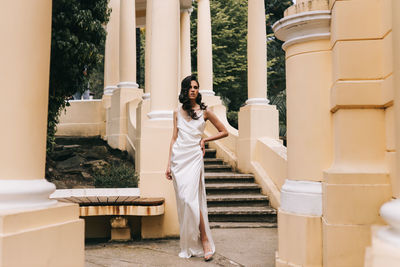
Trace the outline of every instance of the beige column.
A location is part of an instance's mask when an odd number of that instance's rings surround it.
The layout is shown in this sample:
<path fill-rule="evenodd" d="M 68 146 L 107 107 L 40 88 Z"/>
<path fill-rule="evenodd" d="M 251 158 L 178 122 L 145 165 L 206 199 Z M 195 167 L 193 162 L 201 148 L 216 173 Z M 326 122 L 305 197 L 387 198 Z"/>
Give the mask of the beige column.
<path fill-rule="evenodd" d="M 210 95 L 214 95 L 213 86 L 212 44 L 211 25 L 210 4 L 210 0 L 198 0 L 198 8 L 197 12 L 198 16 L 197 33 L 197 59 L 198 77 L 200 85 L 200 92 L 203 96 Z"/>
<path fill-rule="evenodd" d="M 50 54 L 52 2 L 47 0 L 20 3 L 13 1 L 3 2 L 0 22 L 2 35 L 7 41 L 0 44 L 0 63 L 1 83 L 3 96 L 0 101 L 1 111 L 3 115 L 0 120 L 1 127 L 0 178 L 0 266 L 34 266 L 65 265 L 84 266 L 83 227 L 83 221 L 79 220 L 79 213 L 78 206 L 61 204 L 49 199 L 49 195 L 55 190 L 55 186 L 45 180 L 46 144 Z"/>
<path fill-rule="evenodd" d="M 102 99 L 105 110 L 105 115 L 106 119 L 105 124 L 105 134 L 103 137 L 106 141 L 108 138 L 108 136 L 112 134 L 111 105 L 111 97 L 114 90 L 118 88 L 117 85 L 119 81 L 119 36 L 120 14 L 120 0 L 110 0 L 108 6 L 112 10 L 110 16 L 109 21 L 106 27 L 107 34 L 106 38 L 105 51 L 104 74 L 104 93 Z"/>
<path fill-rule="evenodd" d="M 110 119 L 111 117 L 111 134 L 107 136 L 108 143 L 111 147 L 126 150 L 127 142 L 127 116 L 126 107 L 127 103 L 133 100 L 141 98 L 143 90 L 138 88 L 138 84 L 136 82 L 136 25 L 135 0 L 120 0 L 120 22 L 119 45 L 119 79 L 118 88 L 114 90 L 111 100 Z"/>
<path fill-rule="evenodd" d="M 181 10 L 180 17 L 180 80 L 191 74 L 191 56 L 190 33 L 190 17 L 192 10 L 193 9 L 183 9 L 185 10 Z"/>
<path fill-rule="evenodd" d="M 146 5 L 146 11 L 145 42 L 145 92 L 143 96 L 144 101 L 145 100 L 149 98 L 150 98 L 151 86 L 151 66 L 151 36 L 152 36 L 151 32 L 152 8 L 152 1 L 154 0 L 147 0 Z"/>
<path fill-rule="evenodd" d="M 268 104 L 267 95 L 267 58 L 266 39 L 265 16 L 265 12 L 264 1 L 258 0 L 252 0 L 248 2 L 248 38 L 247 42 L 248 46 L 247 50 L 248 68 L 248 99 L 245 104 L 259 103 L 257 104 Z"/>
<path fill-rule="evenodd" d="M 151 69 L 150 79 L 151 89 L 150 108 L 149 101 L 142 101 L 138 109 L 138 137 L 136 141 L 136 168 L 140 175 L 140 191 L 142 197 L 165 197 L 165 212 L 163 216 L 148 216 L 142 218 L 142 238 L 158 238 L 179 235 L 179 224 L 177 218 L 175 195 L 172 182 L 166 179 L 164 175 L 167 164 L 170 143 L 173 127 L 172 117 L 173 111 L 177 106 L 177 82 L 179 75 L 179 15 L 180 9 L 179 0 L 152 0 L 151 10 L 147 10 L 147 16 L 151 11 L 151 61 L 150 65 Z"/>
<path fill-rule="evenodd" d="M 365 248 L 371 244 L 371 225 L 384 224 L 378 210 L 382 204 L 391 199 L 390 175 L 386 160 L 388 148 L 393 149 L 389 131 L 391 124 L 385 125 L 389 118 L 388 114 L 392 108 L 393 98 L 390 93 L 393 79 L 393 63 L 390 1 L 335 1 L 331 8 L 332 20 L 331 24 L 332 68 L 333 76 L 330 101 L 332 116 L 334 158 L 332 166 L 324 171 L 323 192 L 323 266 L 363 266 L 365 262 Z"/>
<path fill-rule="evenodd" d="M 263 0 L 253 0 L 248 2 L 248 35 L 247 39 L 248 71 L 248 94 L 249 98 L 246 102 L 246 106 L 241 108 L 239 114 L 239 123 L 238 156 L 238 168 L 244 172 L 251 172 L 251 163 L 253 159 L 255 144 L 260 137 L 266 137 L 277 140 L 279 139 L 279 115 L 275 106 L 268 105 L 268 101 L 266 97 L 267 84 L 266 71 L 267 66 L 266 49 L 265 9 Z M 263 121 L 266 123 L 259 123 Z"/>
<path fill-rule="evenodd" d="M 138 88 L 138 84 L 136 82 L 136 21 L 135 4 L 135 0 L 120 0 L 121 5 L 120 14 L 120 23 L 119 46 L 119 79 L 118 88 Z"/>
<path fill-rule="evenodd" d="M 109 20 L 106 27 L 107 34 L 105 48 L 104 86 L 104 95 L 111 95 L 114 89 L 116 89 L 119 81 L 119 40 L 120 8 L 120 0 L 110 0 L 109 6 L 112 10 Z"/>
<path fill-rule="evenodd" d="M 276 266 L 323 266 L 322 239 L 322 215 L 323 211 L 322 198 L 322 191 L 323 171 L 331 165 L 332 161 L 331 115 L 330 108 L 330 91 L 332 84 L 330 29 L 331 17 L 327 1 L 312 0 L 299 2 L 285 11 L 285 17 L 273 25 L 273 29 L 277 38 L 284 41 L 283 48 L 286 54 L 287 134 L 288 141 L 287 154 L 288 168 L 288 176 L 281 190 L 281 205 L 278 211 L 278 230 L 279 246 L 276 261 Z"/>
<path fill-rule="evenodd" d="M 400 165 L 400 157 L 398 152 L 400 149 L 400 60 L 400 18 L 398 15 L 400 11 L 400 2 L 396 0 L 391 1 L 390 9 L 386 9 L 385 18 L 392 18 L 392 40 L 391 49 L 393 52 L 392 58 L 393 62 L 393 85 L 388 87 L 392 95 L 393 94 L 394 105 L 386 110 L 386 145 L 387 147 L 386 156 L 391 178 L 392 196 L 394 199 L 384 204 L 380 209 L 380 215 L 389 226 L 375 227 L 372 233 L 372 242 L 371 247 L 367 248 L 365 258 L 365 267 L 378 267 L 382 266 L 389 267 L 395 267 L 399 265 L 400 259 Z"/>
<path fill-rule="evenodd" d="M 159 0 L 153 0 L 151 30 L 152 35 L 151 40 L 151 75 L 150 79 L 152 95 L 151 98 L 151 111 L 148 115 L 152 120 L 172 119 L 172 114 L 177 105 L 177 97 L 176 93 L 177 83 L 177 78 L 179 74 L 178 68 L 179 36 L 179 9 L 176 11 L 176 0 L 163 1 Z"/>

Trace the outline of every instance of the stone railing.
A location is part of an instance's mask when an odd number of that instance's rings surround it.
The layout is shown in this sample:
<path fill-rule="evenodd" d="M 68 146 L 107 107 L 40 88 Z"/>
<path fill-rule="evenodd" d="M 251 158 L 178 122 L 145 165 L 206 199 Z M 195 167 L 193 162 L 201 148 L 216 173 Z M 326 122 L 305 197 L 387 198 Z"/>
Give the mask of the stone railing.
<path fill-rule="evenodd" d="M 57 126 L 57 130 L 56 135 L 61 136 L 104 136 L 105 132 L 105 111 L 101 99 L 97 99 L 93 100 L 73 100 L 69 101 L 70 106 L 66 107 L 65 111 L 61 112 L 60 120 Z"/>

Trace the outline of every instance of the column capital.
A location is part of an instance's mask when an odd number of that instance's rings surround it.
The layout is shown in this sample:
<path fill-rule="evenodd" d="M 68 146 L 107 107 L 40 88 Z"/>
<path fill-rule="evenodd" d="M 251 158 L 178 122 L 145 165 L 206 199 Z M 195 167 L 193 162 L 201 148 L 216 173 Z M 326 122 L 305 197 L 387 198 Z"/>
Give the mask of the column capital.
<path fill-rule="evenodd" d="M 282 45 L 282 49 L 286 50 L 288 46 L 298 43 L 309 41 L 324 39 L 329 39 L 331 34 L 330 33 L 330 28 L 331 14 L 330 10 L 319 10 L 313 11 L 305 12 L 288 16 L 280 20 L 273 24 L 272 28 L 277 38 L 286 42 Z"/>

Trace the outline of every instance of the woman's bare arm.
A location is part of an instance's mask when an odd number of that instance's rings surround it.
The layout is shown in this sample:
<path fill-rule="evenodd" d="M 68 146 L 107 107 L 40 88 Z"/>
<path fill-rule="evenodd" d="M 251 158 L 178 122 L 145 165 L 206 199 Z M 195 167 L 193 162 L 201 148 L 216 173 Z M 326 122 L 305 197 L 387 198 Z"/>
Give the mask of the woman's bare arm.
<path fill-rule="evenodd" d="M 176 140 L 178 136 L 177 121 L 177 110 L 174 110 L 173 117 L 173 132 L 170 144 L 170 145 L 167 168 L 165 174 L 167 179 L 170 180 L 172 179 L 170 165 L 171 158 L 172 152 L 172 147 Z"/>
<path fill-rule="evenodd" d="M 203 151 L 203 157 L 205 153 L 205 142 L 207 142 L 217 140 L 228 136 L 228 132 L 226 128 L 223 124 L 218 118 L 211 110 L 207 109 L 206 110 L 205 115 L 206 115 L 205 119 L 207 119 L 215 126 L 219 133 L 213 136 L 202 139 L 200 142 L 201 147 Z"/>

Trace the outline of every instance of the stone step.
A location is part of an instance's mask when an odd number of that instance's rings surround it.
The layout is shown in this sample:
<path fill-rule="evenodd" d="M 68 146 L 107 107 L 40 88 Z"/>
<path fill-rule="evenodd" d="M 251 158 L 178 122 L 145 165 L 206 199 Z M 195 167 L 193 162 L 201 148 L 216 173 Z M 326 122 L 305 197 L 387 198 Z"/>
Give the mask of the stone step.
<path fill-rule="evenodd" d="M 220 228 L 277 228 L 277 223 L 272 222 L 210 222 L 209 224 L 211 229 Z"/>
<path fill-rule="evenodd" d="M 205 172 L 205 182 L 208 183 L 254 183 L 254 175 L 250 174 L 245 174 L 229 172 Z"/>
<path fill-rule="evenodd" d="M 209 221 L 212 222 L 263 222 L 276 223 L 276 210 L 268 206 L 260 207 L 246 206 L 240 207 L 208 207 L 208 213 Z"/>
<path fill-rule="evenodd" d="M 215 149 L 211 149 L 207 148 L 209 149 L 205 149 L 205 153 L 204 158 L 215 158 L 216 156 L 216 151 Z"/>
<path fill-rule="evenodd" d="M 218 195 L 215 194 L 211 195 L 207 195 L 207 203 L 208 207 L 227 206 L 265 206 L 269 204 L 269 201 L 268 197 L 261 194 L 246 194 L 228 195 L 224 194 Z"/>
<path fill-rule="evenodd" d="M 219 165 L 224 164 L 223 160 L 218 158 L 204 158 L 204 164 L 207 165 Z"/>
<path fill-rule="evenodd" d="M 213 164 L 211 165 L 205 165 L 205 172 L 228 172 L 232 171 L 232 167 L 231 166 L 226 164 L 220 165 Z"/>
<path fill-rule="evenodd" d="M 206 183 L 206 193 L 209 194 L 231 194 L 256 193 L 260 193 L 260 187 L 258 184 L 252 183 Z"/>

